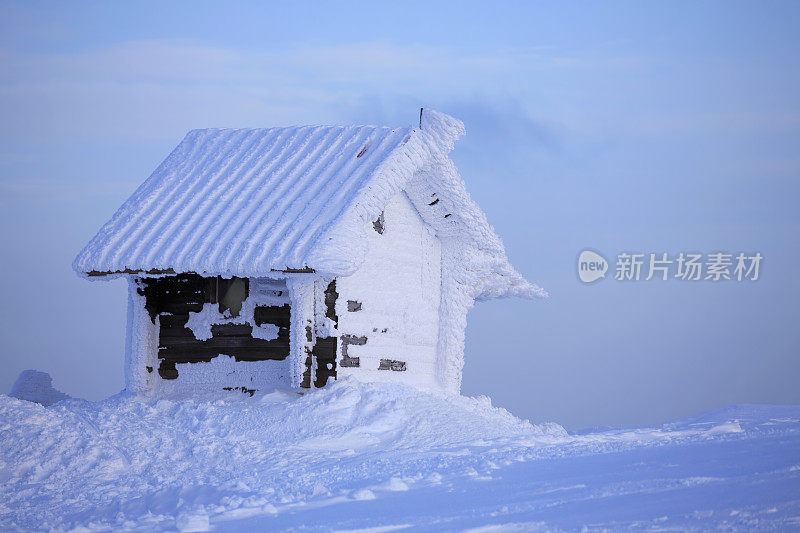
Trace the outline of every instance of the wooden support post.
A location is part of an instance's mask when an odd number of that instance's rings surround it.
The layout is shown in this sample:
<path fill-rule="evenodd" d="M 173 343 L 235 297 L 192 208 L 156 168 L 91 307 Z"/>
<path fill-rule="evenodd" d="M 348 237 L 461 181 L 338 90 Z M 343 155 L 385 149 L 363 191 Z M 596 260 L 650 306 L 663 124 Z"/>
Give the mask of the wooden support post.
<path fill-rule="evenodd" d="M 308 387 L 313 386 L 313 377 L 309 371 L 308 379 L 303 379 L 307 369 L 307 361 L 311 359 L 311 355 L 315 341 L 314 322 L 314 286 L 315 276 L 297 274 L 287 276 L 287 286 L 291 303 L 290 348 L 290 376 L 293 387 Z"/>
<path fill-rule="evenodd" d="M 126 332 L 125 363 L 125 387 L 127 391 L 137 394 L 145 393 L 152 390 L 157 377 L 159 331 L 158 318 L 153 322 L 145 306 L 145 296 L 138 293 L 139 281 L 136 276 L 128 276 L 128 306 Z"/>

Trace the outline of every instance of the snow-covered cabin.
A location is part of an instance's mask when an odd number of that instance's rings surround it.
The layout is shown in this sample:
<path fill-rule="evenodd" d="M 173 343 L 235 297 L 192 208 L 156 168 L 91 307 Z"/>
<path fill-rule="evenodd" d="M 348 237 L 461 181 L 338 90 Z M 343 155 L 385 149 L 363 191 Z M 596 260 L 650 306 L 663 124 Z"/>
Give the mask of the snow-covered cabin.
<path fill-rule="evenodd" d="M 427 108 L 413 127 L 343 126 L 312 126 L 259 129 L 208 129 L 191 131 L 76 257 L 73 269 L 89 279 L 127 278 L 129 285 L 125 388 L 136 393 L 228 389 L 251 391 L 274 386 L 321 387 L 332 378 L 354 375 L 363 380 L 391 380 L 456 392 L 460 389 L 467 312 L 475 301 L 512 295 L 528 297 L 544 294 L 540 288 L 527 282 L 509 263 L 500 240 L 468 193 L 448 154 L 465 131 L 462 121 Z"/>

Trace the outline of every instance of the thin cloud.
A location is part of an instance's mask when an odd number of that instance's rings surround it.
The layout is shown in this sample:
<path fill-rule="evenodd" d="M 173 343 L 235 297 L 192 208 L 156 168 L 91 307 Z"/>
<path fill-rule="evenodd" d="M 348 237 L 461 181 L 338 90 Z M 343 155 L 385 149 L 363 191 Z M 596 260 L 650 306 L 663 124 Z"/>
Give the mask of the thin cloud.
<path fill-rule="evenodd" d="M 58 138 L 66 135 L 132 137 L 152 136 L 155 130 L 171 136 L 190 127 L 213 125 L 253 125 L 335 121 L 340 106 L 354 106 L 365 94 L 380 93 L 390 97 L 413 93 L 429 100 L 470 92 L 491 93 L 516 87 L 523 93 L 519 80 L 532 73 L 565 68 L 581 68 L 582 60 L 565 61 L 557 52 L 540 48 L 483 50 L 467 53 L 451 47 L 418 45 L 398 46 L 382 43 L 365 43 L 330 46 L 305 46 L 262 53 L 245 50 L 210 46 L 190 41 L 148 40 L 71 53 L 1 52 L 0 59 L 5 66 L 0 74 L 0 110 L 7 126 L 0 135 Z"/>

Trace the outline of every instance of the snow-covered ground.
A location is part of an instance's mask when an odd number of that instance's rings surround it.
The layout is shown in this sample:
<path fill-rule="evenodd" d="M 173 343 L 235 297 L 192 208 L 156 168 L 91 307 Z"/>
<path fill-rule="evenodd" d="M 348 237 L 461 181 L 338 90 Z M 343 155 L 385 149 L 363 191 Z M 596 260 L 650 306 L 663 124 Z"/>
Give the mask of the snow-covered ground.
<path fill-rule="evenodd" d="M 351 530 L 523 531 L 597 529 L 697 530 L 720 529 L 749 530 L 800 529 L 800 406 L 735 406 L 652 428 L 616 429 L 569 434 L 556 424 L 533 425 L 491 405 L 488 399 L 440 396 L 393 384 L 363 384 L 347 379 L 302 395 L 286 390 L 253 396 L 234 392 L 215 398 L 149 400 L 121 394 L 100 402 L 69 399 L 47 407 L 0 394 L 0 530 L 178 530 L 182 531 Z"/>

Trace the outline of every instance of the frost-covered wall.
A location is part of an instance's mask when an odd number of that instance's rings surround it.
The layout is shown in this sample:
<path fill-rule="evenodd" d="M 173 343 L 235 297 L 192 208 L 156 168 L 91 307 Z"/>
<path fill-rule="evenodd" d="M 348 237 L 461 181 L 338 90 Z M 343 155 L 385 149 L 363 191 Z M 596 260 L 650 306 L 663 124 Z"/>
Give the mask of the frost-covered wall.
<path fill-rule="evenodd" d="M 467 316 L 475 301 L 508 296 L 543 297 L 547 294 L 540 288 L 525 281 L 508 262 L 502 242 L 488 222 L 485 215 L 467 193 L 464 182 L 452 161 L 443 154 L 438 154 L 407 183 L 405 191 L 425 222 L 434 229 L 441 246 L 442 268 L 439 340 L 437 351 L 437 380 L 439 385 L 449 392 L 458 393 L 461 385 Z"/>
<path fill-rule="evenodd" d="M 338 376 L 355 375 L 368 380 L 393 380 L 425 386 L 435 385 L 436 354 L 439 329 L 439 306 L 441 282 L 441 255 L 439 242 L 431 228 L 425 224 L 405 193 L 401 192 L 391 198 L 380 217 L 366 224 L 367 250 L 363 263 L 353 275 L 337 278 L 336 310 L 339 339 Z"/>

